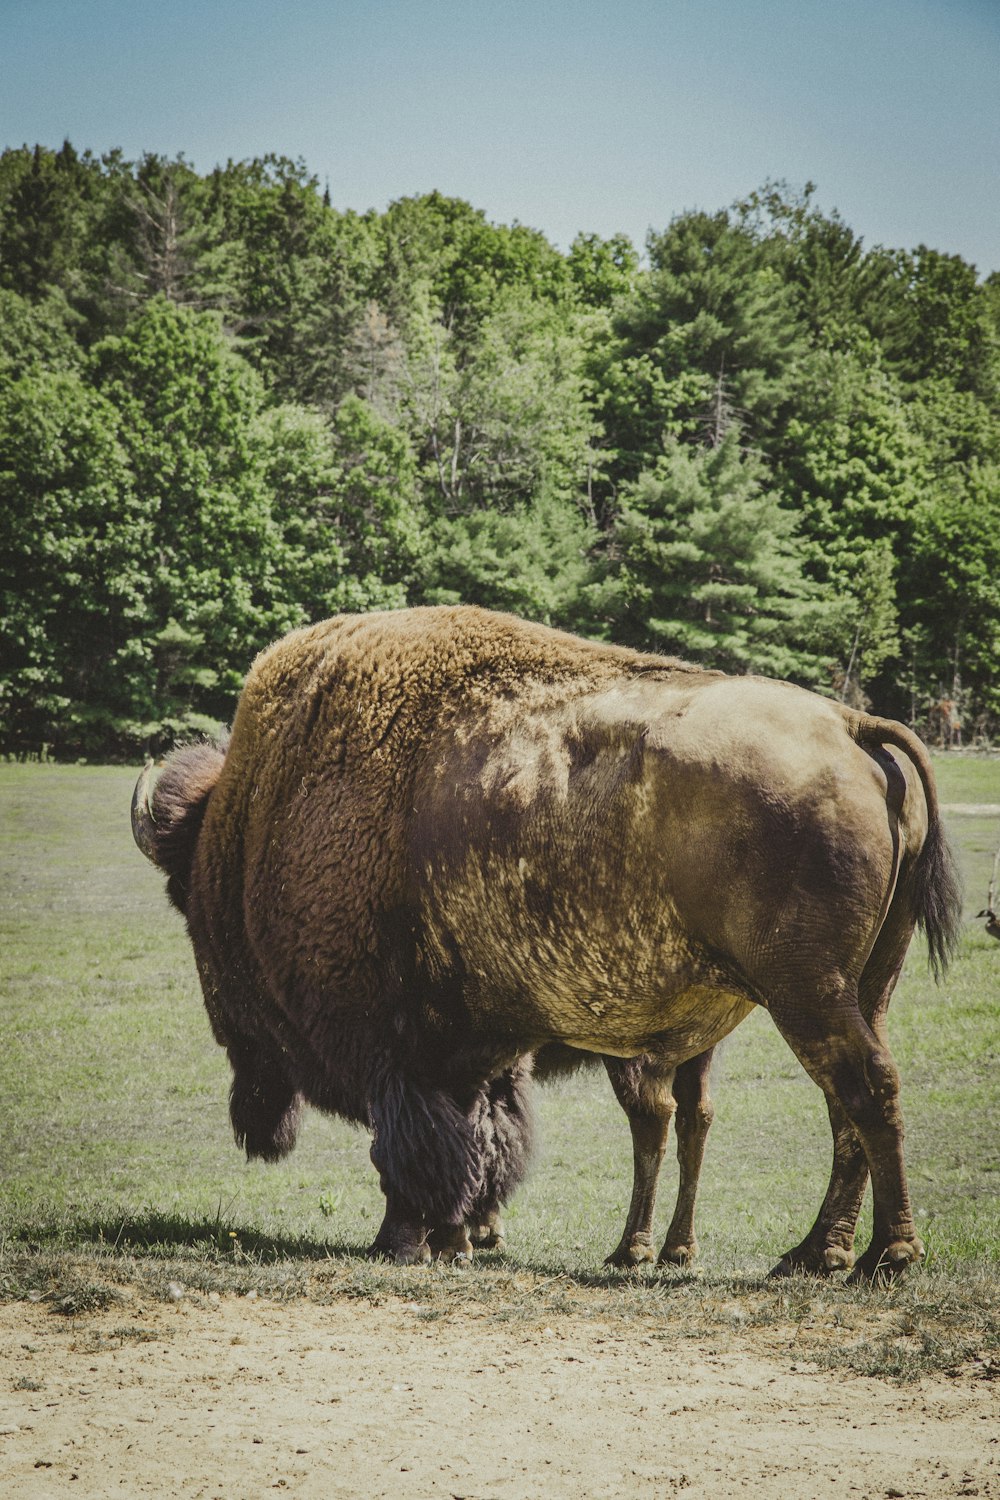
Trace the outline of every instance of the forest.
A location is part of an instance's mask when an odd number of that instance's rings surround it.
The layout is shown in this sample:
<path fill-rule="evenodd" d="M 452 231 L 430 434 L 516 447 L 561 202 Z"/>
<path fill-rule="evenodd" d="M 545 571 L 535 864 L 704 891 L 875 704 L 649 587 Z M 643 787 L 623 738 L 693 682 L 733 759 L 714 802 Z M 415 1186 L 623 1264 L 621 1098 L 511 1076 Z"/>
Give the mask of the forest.
<path fill-rule="evenodd" d="M 769 182 L 720 211 L 680 211 L 639 249 L 625 236 L 580 232 L 565 253 L 529 226 L 495 224 L 468 202 L 433 192 L 394 201 L 384 212 L 339 211 L 303 163 L 271 156 L 200 173 L 182 158 L 77 152 L 67 141 L 59 150 L 26 146 L 0 154 L 0 752 L 16 757 L 121 759 L 227 723 L 252 656 L 285 630 L 337 612 L 468 601 L 727 670 L 780 676 L 907 721 L 936 743 L 991 744 L 1000 734 L 1000 283 L 952 253 L 867 246 L 837 212 L 820 212 L 813 188 Z"/>

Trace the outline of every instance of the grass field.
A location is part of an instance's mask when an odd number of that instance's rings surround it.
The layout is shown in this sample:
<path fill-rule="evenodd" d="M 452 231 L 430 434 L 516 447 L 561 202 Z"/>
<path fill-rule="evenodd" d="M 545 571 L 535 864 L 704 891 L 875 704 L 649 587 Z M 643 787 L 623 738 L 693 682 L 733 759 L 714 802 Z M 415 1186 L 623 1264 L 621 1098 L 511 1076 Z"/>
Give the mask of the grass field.
<path fill-rule="evenodd" d="M 470 1271 L 412 1270 L 367 1263 L 361 1256 L 381 1218 L 381 1198 L 363 1133 L 311 1113 L 294 1154 L 279 1166 L 246 1165 L 232 1142 L 227 1111 L 228 1063 L 212 1040 L 182 922 L 167 906 L 161 879 L 133 846 L 127 811 L 135 772 L 120 768 L 0 765 L 0 1297 L 40 1296 L 71 1312 L 102 1303 L 126 1281 L 161 1296 L 171 1276 L 196 1289 L 292 1295 L 415 1298 L 427 1317 L 446 1316 L 473 1301 L 500 1317 L 554 1316 L 563 1307 L 594 1316 L 647 1317 L 666 1333 L 792 1321 L 830 1361 L 896 1376 L 946 1366 L 998 1346 L 997 1273 L 1000 1268 L 1000 947 L 972 917 L 985 901 L 1000 817 L 948 815 L 965 876 L 969 919 L 959 958 L 940 989 L 928 978 L 923 944 L 915 943 L 893 1002 L 889 1029 L 903 1078 L 911 1186 L 928 1260 L 901 1285 L 874 1291 L 803 1281 L 767 1283 L 762 1274 L 811 1224 L 827 1181 L 830 1145 L 823 1101 L 762 1013 L 754 1014 L 724 1046 L 715 1074 L 716 1122 L 708 1146 L 700 1207 L 703 1274 L 605 1272 L 601 1262 L 620 1234 L 631 1184 L 628 1128 L 601 1071 L 556 1084 L 539 1095 L 540 1147 L 534 1172 L 509 1211 L 507 1255 L 483 1257 Z M 1000 803 L 1000 760 L 954 756 L 936 762 L 942 802 Z M 664 1229 L 676 1180 L 669 1162 L 661 1186 L 660 1229 Z M 851 1337 L 819 1338 L 830 1328 L 850 1330 Z"/>

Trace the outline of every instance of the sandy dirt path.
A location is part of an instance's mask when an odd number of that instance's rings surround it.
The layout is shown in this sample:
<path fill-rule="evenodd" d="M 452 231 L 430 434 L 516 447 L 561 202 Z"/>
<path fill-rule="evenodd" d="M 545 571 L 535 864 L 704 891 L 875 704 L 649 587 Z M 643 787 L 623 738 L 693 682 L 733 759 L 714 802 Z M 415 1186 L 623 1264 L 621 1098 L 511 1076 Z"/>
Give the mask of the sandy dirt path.
<path fill-rule="evenodd" d="M 302 1497 L 462 1497 L 467 1500 L 642 1496 L 726 1497 L 750 1492 L 761 1500 L 823 1496 L 1000 1496 L 1000 1393 L 997 1382 L 958 1375 L 900 1388 L 880 1381 L 831 1375 L 742 1341 L 662 1341 L 637 1329 L 572 1319 L 533 1328 L 479 1318 L 427 1319 L 415 1304 L 280 1304 L 229 1297 L 209 1303 L 185 1298 L 176 1305 L 134 1303 L 70 1322 L 39 1303 L 0 1306 L 0 1496 L 44 1500 L 56 1496 L 257 1497 L 281 1492 Z"/>

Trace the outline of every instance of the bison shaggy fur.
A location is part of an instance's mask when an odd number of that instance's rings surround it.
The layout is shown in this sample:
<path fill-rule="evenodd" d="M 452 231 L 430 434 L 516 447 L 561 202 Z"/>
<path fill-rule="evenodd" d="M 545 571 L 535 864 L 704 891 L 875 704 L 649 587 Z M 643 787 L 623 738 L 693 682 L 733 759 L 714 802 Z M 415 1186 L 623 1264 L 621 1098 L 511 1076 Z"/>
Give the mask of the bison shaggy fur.
<path fill-rule="evenodd" d="M 765 1007 L 831 1105 L 836 1160 L 828 1196 L 808 1244 L 824 1265 L 849 1264 L 847 1244 L 870 1171 L 875 1189 L 875 1234 L 859 1272 L 899 1268 L 920 1255 L 904 1177 L 897 1076 L 884 1032 L 884 1013 L 915 923 L 925 925 L 934 963 L 943 966 L 957 934 L 958 895 L 925 750 L 905 727 L 855 712 L 785 683 L 711 673 L 684 663 L 589 641 L 476 608 L 458 606 L 341 617 L 291 634 L 256 659 L 242 692 L 228 746 L 191 746 L 167 760 L 151 795 L 137 788 L 136 838 L 168 875 L 169 895 L 187 919 L 210 1022 L 233 1067 L 231 1114 L 237 1138 L 251 1156 L 277 1159 L 293 1145 L 303 1101 L 367 1126 L 388 1209 L 376 1247 L 405 1260 L 468 1250 L 465 1225 L 487 1221 L 521 1180 L 530 1151 L 529 1056 L 551 1042 L 623 1059 L 647 1053 L 675 1066 L 706 1052 L 758 1004 Z"/>

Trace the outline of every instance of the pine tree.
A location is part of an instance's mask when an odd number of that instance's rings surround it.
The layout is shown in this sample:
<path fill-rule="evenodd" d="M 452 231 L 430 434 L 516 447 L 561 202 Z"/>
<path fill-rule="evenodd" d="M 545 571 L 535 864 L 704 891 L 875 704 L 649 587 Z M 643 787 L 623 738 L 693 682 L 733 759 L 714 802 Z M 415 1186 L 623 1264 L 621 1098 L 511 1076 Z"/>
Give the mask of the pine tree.
<path fill-rule="evenodd" d="M 432 604 L 473 603 L 593 635 L 604 633 L 609 593 L 603 586 L 594 560 L 595 530 L 568 500 L 544 494 L 505 513 L 485 509 L 454 517 L 441 517 L 432 526 L 430 547 L 425 563 L 421 601 Z"/>
<path fill-rule="evenodd" d="M 805 577 L 803 553 L 793 517 L 781 506 L 761 461 L 741 448 L 738 427 L 732 425 L 716 448 L 694 448 L 673 440 L 656 468 L 644 473 L 623 499 L 612 537 L 624 609 L 615 635 L 632 643 L 732 671 L 752 671 L 822 683 L 828 668 L 815 647 L 825 622 L 817 591 Z"/>

